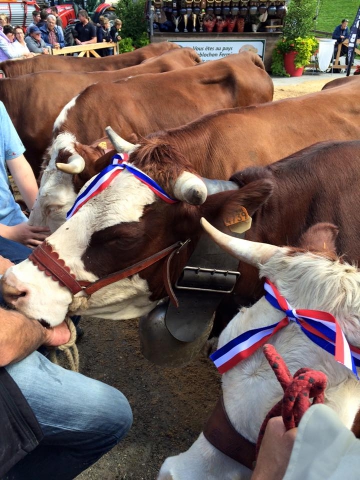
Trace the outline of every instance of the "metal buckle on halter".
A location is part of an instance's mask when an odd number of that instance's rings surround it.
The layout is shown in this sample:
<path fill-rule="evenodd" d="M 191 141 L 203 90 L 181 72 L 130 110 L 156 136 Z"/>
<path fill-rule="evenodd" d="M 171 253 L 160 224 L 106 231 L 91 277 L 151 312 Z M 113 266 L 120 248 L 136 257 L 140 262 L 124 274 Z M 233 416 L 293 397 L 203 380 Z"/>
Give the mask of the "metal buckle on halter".
<path fill-rule="evenodd" d="M 188 290 L 218 293 L 231 293 L 233 290 L 240 273 L 236 271 L 232 271 L 186 266 L 183 271 L 182 274 L 175 284 L 175 288 L 182 290 Z"/>

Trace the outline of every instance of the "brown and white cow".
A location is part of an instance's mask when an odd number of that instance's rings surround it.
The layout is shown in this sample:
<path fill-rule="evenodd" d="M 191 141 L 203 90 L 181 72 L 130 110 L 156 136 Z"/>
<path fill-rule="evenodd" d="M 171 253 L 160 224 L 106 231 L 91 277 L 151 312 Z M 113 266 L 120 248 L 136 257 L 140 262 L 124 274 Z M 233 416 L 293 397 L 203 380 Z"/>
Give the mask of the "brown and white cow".
<path fill-rule="evenodd" d="M 207 115 L 181 127 L 151 135 L 151 142 L 168 145 L 176 159 L 176 151 L 181 152 L 190 162 L 200 175 L 210 178 L 227 179 L 237 171 L 253 165 L 266 165 L 315 143 L 327 140 L 352 140 L 360 138 L 360 125 L 358 121 L 360 113 L 360 90 L 342 86 L 313 94 L 250 107 L 220 111 Z M 63 223 L 77 193 L 87 180 L 100 170 L 95 161 L 105 152 L 97 147 L 84 146 L 74 139 L 67 141 L 63 136 L 63 143 L 54 145 L 51 161 L 45 171 L 42 181 L 38 200 L 30 217 L 34 225 L 47 225 L 53 231 Z M 72 154 L 80 154 L 83 158 L 82 166 L 69 167 L 68 172 L 72 171 L 73 175 L 57 171 L 57 163 L 68 163 Z M 62 156 L 56 155 L 58 150 Z"/>
<path fill-rule="evenodd" d="M 260 277 L 269 279 L 294 309 L 308 309 L 328 312 L 336 318 L 349 343 L 360 348 L 360 273 L 357 268 L 344 262 L 334 255 L 337 230 L 334 225 L 321 223 L 309 228 L 299 244 L 303 249 L 288 247 L 282 248 L 267 244 L 235 239 L 220 232 L 205 221 L 204 226 L 212 238 L 229 253 L 241 261 L 251 264 L 260 271 Z M 283 398 L 284 393 L 260 347 L 249 357 L 237 364 L 222 375 L 222 392 L 225 409 L 232 425 L 244 438 L 255 445 L 263 421 L 272 407 Z M 326 351 L 311 341 L 302 331 L 294 320 L 267 341 L 272 344 L 285 361 L 292 375 L 301 368 L 306 367 L 323 372 L 327 377 L 327 386 L 325 392 L 325 403 L 335 411 L 343 423 L 350 429 L 360 405 L 360 385 L 355 375 Z M 166 459 L 160 470 L 158 480 L 196 480 L 251 479 L 251 470 L 218 450 L 202 434 L 186 452 Z M 220 336 L 219 348 L 246 332 L 275 324 L 285 318 L 285 313 L 274 308 L 263 296 L 258 302 L 248 309 L 244 308 L 232 320 Z M 244 458 L 248 465 L 252 459 Z"/>
<path fill-rule="evenodd" d="M 37 178 L 39 174 L 43 155 L 51 142 L 53 124 L 64 106 L 84 89 L 90 85 L 99 82 L 111 82 L 132 76 L 148 73 L 160 73 L 173 70 L 178 70 L 198 64 L 201 60 L 197 53 L 191 48 L 169 50 L 161 55 L 149 59 L 145 62 L 131 67 L 110 71 L 80 72 L 41 72 L 4 79 L 0 83 L 0 99 L 4 104 L 26 149 L 25 154 Z M 96 110 L 100 116 L 104 106 L 100 108 L 99 102 Z"/>
<path fill-rule="evenodd" d="M 47 223 L 53 232 L 64 220 L 66 211 L 75 197 L 74 189 L 70 192 L 72 179 L 69 175 L 57 171 L 56 166 L 58 162 L 65 163 L 76 154 L 92 160 L 100 157 L 105 151 L 95 145 L 92 149 L 82 144 L 90 145 L 104 134 L 105 127 L 110 124 L 120 132 L 122 136 L 130 140 L 157 130 L 182 125 L 204 114 L 221 108 L 260 102 L 271 101 L 273 94 L 273 84 L 258 56 L 248 51 L 226 58 L 182 70 L 178 75 L 167 75 L 174 72 L 168 72 L 156 75 L 139 76 L 114 83 L 105 87 L 102 83 L 89 87 L 65 107 L 55 122 L 55 133 L 64 132 L 56 137 L 49 151 L 50 162 L 42 177 L 38 205 L 43 206 L 43 200 L 47 203 L 46 214 L 51 216 Z M 43 212 L 36 205 L 31 220 L 32 224 L 40 224 Z M 99 97 L 106 108 L 99 111 Z M 84 178 L 87 172 L 83 172 L 79 175 Z"/>
<path fill-rule="evenodd" d="M 73 57 L 63 56 L 41 55 L 31 58 L 17 61 L 7 60 L 0 63 L 0 68 L 4 73 L 6 77 L 13 77 L 43 71 L 66 71 L 70 72 L 79 71 L 85 72 L 96 71 L 115 70 L 137 65 L 149 58 L 157 56 L 170 50 L 180 48 L 178 45 L 168 42 L 160 42 L 151 44 L 136 50 L 118 55 L 98 58 L 86 57 Z"/>
<path fill-rule="evenodd" d="M 125 171 L 116 177 L 109 187 L 91 199 L 72 217 L 46 240 L 78 280 L 91 282 L 134 265 L 179 242 L 191 240 L 172 261 L 169 280 L 174 283 L 179 276 L 201 233 L 199 221 L 202 216 L 226 231 L 224 220 L 236 216 L 240 206 L 244 206 L 253 218 L 253 227 L 245 234 L 247 239 L 286 245 L 289 241 L 295 245 L 307 227 L 319 221 L 327 221 L 338 225 L 341 230 L 336 243 L 338 254 L 353 262 L 359 262 L 360 250 L 357 234 L 360 223 L 360 198 L 357 194 L 360 183 L 360 142 L 332 142 L 316 145 L 295 155 L 267 167 L 240 172 L 234 179 L 241 185 L 240 189 L 208 195 L 205 185 L 197 175 L 199 171 L 182 155 L 155 137 L 146 140 L 142 146 L 130 156 L 131 164 L 149 175 L 171 196 L 180 201 L 174 204 L 168 204 L 158 198 L 155 193 L 131 173 Z M 62 286 L 41 271 L 29 260 L 10 268 L 3 278 L 4 297 L 13 307 L 34 318 L 43 319 L 52 325 L 60 324 L 69 309 L 78 313 L 113 319 L 130 319 L 146 314 L 155 306 L 158 300 L 168 295 L 163 280 L 163 258 L 139 272 L 101 289 L 89 296 L 82 291 L 73 295 L 67 287 Z M 256 269 L 246 270 L 241 263 L 239 269 L 243 274 L 235 287 L 236 293 L 244 304 L 256 300 L 262 292 Z M 221 171 L 218 165 L 213 171 Z"/>

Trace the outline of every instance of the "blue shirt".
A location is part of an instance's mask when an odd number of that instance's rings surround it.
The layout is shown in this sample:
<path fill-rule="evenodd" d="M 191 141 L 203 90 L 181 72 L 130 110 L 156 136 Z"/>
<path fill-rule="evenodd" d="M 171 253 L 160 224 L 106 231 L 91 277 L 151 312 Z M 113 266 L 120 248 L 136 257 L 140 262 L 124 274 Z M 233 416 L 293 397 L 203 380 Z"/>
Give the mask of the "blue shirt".
<path fill-rule="evenodd" d="M 12 193 L 10 190 L 9 185 L 8 175 L 6 167 L 6 162 L 10 162 L 24 153 L 25 149 L 20 139 L 4 106 L 3 102 L 0 102 L 0 187 L 0 223 L 9 226 L 13 226 L 28 220 L 26 217 L 21 211 L 20 206 L 16 203 Z"/>

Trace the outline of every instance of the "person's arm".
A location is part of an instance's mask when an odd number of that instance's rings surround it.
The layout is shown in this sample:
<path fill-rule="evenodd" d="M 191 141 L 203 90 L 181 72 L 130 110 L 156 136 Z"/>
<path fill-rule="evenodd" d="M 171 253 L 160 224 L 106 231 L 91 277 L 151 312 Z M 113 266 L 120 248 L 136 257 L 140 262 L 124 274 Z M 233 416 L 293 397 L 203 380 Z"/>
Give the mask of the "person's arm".
<path fill-rule="evenodd" d="M 0 37 L 0 48 L 9 59 L 17 58 L 23 56 L 21 55 L 20 55 L 18 51 L 14 48 L 13 44 L 8 42 L 4 39 Z"/>
<path fill-rule="evenodd" d="M 15 158 L 7 161 L 7 165 L 15 183 L 19 189 L 20 193 L 28 208 L 30 211 L 32 209 L 36 199 L 38 191 L 37 183 L 32 169 L 23 154 Z"/>
<path fill-rule="evenodd" d="M 337 42 L 341 42 L 342 41 L 341 36 L 341 26 L 337 26 L 334 31 L 332 36 L 332 40 L 333 39 L 337 40 Z"/>
<path fill-rule="evenodd" d="M 49 346 L 58 346 L 67 343 L 70 338 L 70 331 L 65 323 L 53 328 L 45 328 L 36 320 L 32 320 L 17 312 L 0 308 L 0 366 L 4 366 L 21 360 L 36 350 L 42 345 Z"/>
<path fill-rule="evenodd" d="M 282 417 L 275 417 L 269 420 L 261 445 L 255 468 L 251 480 L 282 480 L 285 474 L 290 458 L 293 446 L 295 442 L 297 432 L 296 428 L 286 431 Z"/>

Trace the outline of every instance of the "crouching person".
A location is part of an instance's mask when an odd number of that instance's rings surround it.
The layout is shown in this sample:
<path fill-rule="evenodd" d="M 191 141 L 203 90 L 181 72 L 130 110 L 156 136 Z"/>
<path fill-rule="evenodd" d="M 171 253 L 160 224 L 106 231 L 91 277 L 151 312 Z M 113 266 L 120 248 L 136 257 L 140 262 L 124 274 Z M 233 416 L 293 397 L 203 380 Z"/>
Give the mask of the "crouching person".
<path fill-rule="evenodd" d="M 71 335 L 65 323 L 53 328 L 45 328 L 37 321 L 31 320 L 19 313 L 0 308 L 0 415 L 2 427 L 0 431 L 0 478 L 7 480 L 69 480 L 74 478 L 93 464 L 107 452 L 117 445 L 130 429 L 132 422 L 132 413 L 128 401 L 120 391 L 103 383 L 62 368 L 52 363 L 36 350 L 42 345 L 49 346 L 58 346 L 67 342 Z M 9 265 L 8 261 L 0 257 L 0 273 L 4 272 Z"/>

